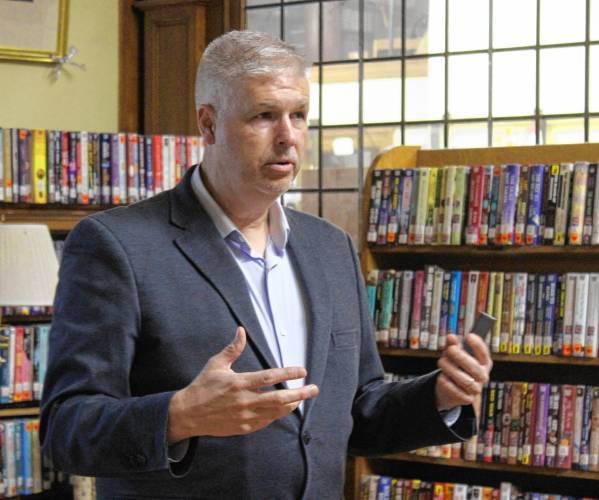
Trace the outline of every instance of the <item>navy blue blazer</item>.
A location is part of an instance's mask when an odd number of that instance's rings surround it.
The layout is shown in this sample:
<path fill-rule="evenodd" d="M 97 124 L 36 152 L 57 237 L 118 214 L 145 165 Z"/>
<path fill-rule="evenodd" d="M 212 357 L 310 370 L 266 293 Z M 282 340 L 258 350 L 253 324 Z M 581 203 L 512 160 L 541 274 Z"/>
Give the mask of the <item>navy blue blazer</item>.
<path fill-rule="evenodd" d="M 288 250 L 301 278 L 309 312 L 307 382 L 319 385 L 320 396 L 306 402 L 303 416 L 296 411 L 255 433 L 239 437 L 193 437 L 187 457 L 177 465 L 168 463 L 166 439 L 168 405 L 173 393 L 191 383 L 210 357 L 230 343 L 239 324 L 248 332 L 248 345 L 233 369 L 240 372 L 261 370 L 275 365 L 252 307 L 243 275 L 207 214 L 193 195 L 189 172 L 176 188 L 139 203 L 98 213 L 81 221 L 67 238 L 60 270 L 41 416 L 42 449 L 58 468 L 75 474 L 97 476 L 98 499 L 144 498 L 253 499 L 337 499 L 342 498 L 346 453 L 374 455 L 393 452 L 470 437 L 475 426 L 472 409 L 467 409 L 452 433 L 444 424 L 434 406 L 435 373 L 404 383 L 384 384 L 382 367 L 376 348 L 358 260 L 349 236 L 326 221 L 286 208 L 290 229 Z"/>

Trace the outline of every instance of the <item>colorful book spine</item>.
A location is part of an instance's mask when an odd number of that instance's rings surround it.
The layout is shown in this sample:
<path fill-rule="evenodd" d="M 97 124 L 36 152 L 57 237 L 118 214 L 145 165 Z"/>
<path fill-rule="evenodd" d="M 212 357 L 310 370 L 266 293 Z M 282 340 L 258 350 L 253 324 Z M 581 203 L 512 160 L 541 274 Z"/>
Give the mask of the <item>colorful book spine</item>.
<path fill-rule="evenodd" d="M 526 289 L 525 328 L 524 326 L 523 346 L 522 353 L 529 355 L 534 354 L 536 325 L 536 312 L 537 314 L 536 301 L 538 292 L 537 289 L 538 275 L 531 273 L 528 276 L 528 281 Z"/>
<path fill-rule="evenodd" d="M 410 349 L 419 349 L 422 307 L 424 288 L 424 271 L 420 270 L 414 273 L 414 280 L 412 304 L 412 311 L 409 334 L 409 345 Z"/>
<path fill-rule="evenodd" d="M 585 395 L 585 385 L 576 385 L 575 400 L 574 423 L 574 428 L 572 444 L 572 463 L 571 468 L 576 469 L 580 469 L 580 463 L 581 445 L 583 426 L 584 399 Z"/>
<path fill-rule="evenodd" d="M 514 228 L 514 245 L 524 245 L 526 241 L 526 228 L 528 208 L 529 192 L 529 177 L 530 169 L 528 165 L 522 165 L 520 169 L 520 176 L 516 200 L 516 208 Z"/>
<path fill-rule="evenodd" d="M 589 245 L 592 243 L 593 221 L 593 212 L 596 194 L 595 189 L 597 178 L 597 163 L 592 163 L 588 165 L 588 172 L 586 192 L 583 229 L 582 236 L 582 245 Z"/>
<path fill-rule="evenodd" d="M 438 349 L 442 350 L 446 347 L 449 318 L 449 305 L 451 285 L 451 272 L 445 271 L 443 278 L 443 288 L 441 302 L 441 309 L 439 325 L 439 330 Z"/>
<path fill-rule="evenodd" d="M 544 245 L 553 245 L 555 236 L 555 227 L 557 208 L 559 204 L 560 164 L 552 164 L 544 169 L 546 178 L 543 185 L 547 187 L 543 197 L 543 202 L 541 214 L 544 221 L 542 235 Z"/>
<path fill-rule="evenodd" d="M 566 281 L 565 300 L 563 322 L 563 340 L 561 352 L 563 356 L 568 357 L 572 356 L 573 344 L 574 312 L 575 303 L 576 281 L 577 283 L 576 273 L 568 273 L 566 276 Z"/>
<path fill-rule="evenodd" d="M 591 358 L 595 358 L 599 356 L 599 333 L 599 273 L 591 273 L 589 279 L 589 283 L 587 309 L 587 319 L 585 341 L 585 357 Z"/>
<path fill-rule="evenodd" d="M 594 192 L 595 194 L 594 199 L 593 210 L 592 227 L 592 231 L 591 244 L 595 245 L 599 245 L 599 172 L 596 177 L 594 188 Z"/>
<path fill-rule="evenodd" d="M 408 344 L 412 306 L 412 301 L 414 281 L 414 271 L 407 270 L 402 272 L 402 289 L 401 302 L 398 332 L 399 342 L 399 348 L 407 348 Z"/>
<path fill-rule="evenodd" d="M 560 385 L 559 433 L 559 441 L 555 467 L 563 469 L 571 469 L 572 465 L 573 445 L 573 441 L 575 421 L 576 387 L 568 384 Z"/>
<path fill-rule="evenodd" d="M 542 355 L 551 355 L 555 339 L 555 330 L 558 288 L 558 275 L 555 273 L 551 273 L 546 276 L 544 297 L 543 300 L 543 342 Z"/>
<path fill-rule="evenodd" d="M 484 173 L 483 192 L 481 214 L 479 245 L 487 245 L 489 242 L 489 222 L 491 209 L 492 195 L 493 173 L 494 167 L 489 165 L 484 167 Z"/>
<path fill-rule="evenodd" d="M 445 193 L 443 199 L 443 220 L 441 230 L 441 244 L 446 245 L 451 244 L 452 236 L 452 229 L 453 209 L 455 196 L 456 178 L 458 167 L 454 166 L 447 166 L 447 173 L 445 181 Z"/>
<path fill-rule="evenodd" d="M 584 397 L 582 415 L 582 427 L 580 441 L 580 453 L 578 469 L 585 471 L 589 471 L 590 461 L 590 442 L 592 419 L 592 398 L 593 386 L 584 386 Z"/>
<path fill-rule="evenodd" d="M 397 242 L 398 230 L 398 220 L 400 205 L 401 169 L 395 169 L 392 173 L 391 182 L 392 186 L 391 191 L 391 204 L 387 229 L 386 240 L 388 244 L 394 244 Z"/>
<path fill-rule="evenodd" d="M 77 190 L 77 201 L 81 204 L 89 204 L 89 150 L 91 145 L 89 142 L 89 134 L 85 131 L 80 131 L 80 139 L 78 155 L 77 170 L 77 178 L 76 182 Z"/>
<path fill-rule="evenodd" d="M 543 192 L 545 165 L 532 165 L 530 168 L 529 195 L 527 212 L 526 231 L 526 245 L 540 245 L 542 237 L 540 229 L 541 209 Z"/>
<path fill-rule="evenodd" d="M 460 245 L 462 242 L 463 231 L 465 216 L 465 204 L 467 200 L 467 190 L 469 179 L 470 167 L 464 166 L 459 166 L 456 171 L 455 182 L 455 188 L 451 224 L 451 236 L 450 243 L 453 245 Z"/>
<path fill-rule="evenodd" d="M 483 203 L 485 175 L 484 166 L 478 165 L 472 167 L 470 177 L 468 198 L 467 223 L 465 237 L 465 243 L 468 245 L 480 245 L 481 224 Z"/>
<path fill-rule="evenodd" d="M 505 173 L 503 191 L 503 202 L 501 218 L 500 240 L 500 244 L 505 245 L 512 245 L 514 242 L 514 229 L 516 210 L 517 196 L 520 177 L 520 170 L 521 166 L 518 164 L 509 164 L 504 167 Z"/>
<path fill-rule="evenodd" d="M 503 312 L 504 279 L 505 276 L 503 272 L 497 272 L 495 278 L 494 298 L 493 301 L 494 302 L 493 315 L 497 320 L 494 325 L 491 337 L 491 352 L 495 353 L 499 353 L 500 351 L 502 324 L 501 320 Z"/>
<path fill-rule="evenodd" d="M 111 152 L 112 148 L 110 133 L 100 133 L 100 159 L 101 199 L 101 204 L 110 204 L 112 200 L 111 196 L 112 174 Z"/>
<path fill-rule="evenodd" d="M 553 244 L 556 245 L 561 246 L 565 245 L 567 233 L 570 207 L 571 178 L 573 175 L 574 163 L 561 163 L 558 184 L 558 203 L 555 214 L 555 231 Z"/>
<path fill-rule="evenodd" d="M 560 408 L 560 398 L 561 394 L 560 390 L 560 386 L 556 384 L 552 384 L 550 387 L 550 397 L 548 415 L 547 434 L 547 438 L 545 454 L 545 467 L 556 467 L 559 442 L 559 424 L 560 420 L 559 416 Z"/>
<path fill-rule="evenodd" d="M 401 209 L 399 221 L 398 244 L 408 244 L 409 225 L 411 216 L 411 202 L 414 189 L 414 169 L 404 169 L 401 184 Z"/>
<path fill-rule="evenodd" d="M 427 205 L 424 228 L 424 234 L 423 243 L 429 245 L 433 243 L 435 234 L 434 229 L 435 204 L 437 197 L 437 190 L 438 168 L 429 168 L 429 181 L 427 191 Z"/>
<path fill-rule="evenodd" d="M 140 193 L 139 172 L 140 168 L 139 143 L 139 135 L 135 133 L 129 133 L 126 136 L 127 156 L 127 182 L 128 202 L 133 203 L 139 201 L 140 197 Z"/>
<path fill-rule="evenodd" d="M 434 271 L 433 285 L 431 310 L 429 324 L 429 334 L 428 345 L 424 347 L 433 350 L 437 350 L 439 345 L 439 336 L 441 316 L 442 297 L 444 284 L 444 279 L 445 273 L 443 269 L 436 267 Z"/>
<path fill-rule="evenodd" d="M 571 245 L 581 245 L 584 220 L 586 196 L 586 191 L 588 179 L 588 162 L 576 162 L 574 166 L 573 180 L 571 200 L 571 206 L 568 230 L 568 243 Z"/>
<path fill-rule="evenodd" d="M 32 131 L 33 141 L 33 163 L 32 167 L 33 171 L 32 179 L 33 183 L 33 203 L 39 204 L 43 204 L 47 203 L 47 157 L 46 159 L 47 152 L 46 135 L 45 130 L 37 129 Z"/>
<path fill-rule="evenodd" d="M 368 228 L 366 240 L 369 245 L 373 245 L 376 244 L 377 234 L 377 223 L 379 216 L 379 208 L 381 203 L 381 199 L 383 187 L 383 170 L 374 170 L 372 173 L 372 181 L 370 187 L 370 208 L 368 212 Z M 147 136 L 146 141 L 150 138 Z M 150 165 L 152 163 L 145 162 Z"/>
<path fill-rule="evenodd" d="M 532 460 L 532 465 L 538 467 L 544 466 L 545 462 L 545 450 L 547 438 L 548 413 L 549 409 L 550 391 L 550 384 L 542 383 L 537 383 L 535 389 L 537 402 L 536 407 L 535 421 L 534 440 Z"/>
<path fill-rule="evenodd" d="M 587 310 L 589 287 L 589 273 L 577 273 L 576 278 L 574 302 L 574 308 L 572 332 L 572 355 L 575 357 L 584 357 L 585 351 L 586 326 L 587 316 Z"/>
<path fill-rule="evenodd" d="M 592 388 L 592 407 L 591 428 L 590 441 L 589 464 L 589 470 L 595 472 L 599 472 L 599 385 Z"/>
<path fill-rule="evenodd" d="M 155 195 L 154 172 L 154 152 L 153 139 L 151 135 L 145 135 L 144 138 L 145 146 L 144 150 L 145 166 L 145 185 L 146 189 L 147 197 L 151 197 Z"/>

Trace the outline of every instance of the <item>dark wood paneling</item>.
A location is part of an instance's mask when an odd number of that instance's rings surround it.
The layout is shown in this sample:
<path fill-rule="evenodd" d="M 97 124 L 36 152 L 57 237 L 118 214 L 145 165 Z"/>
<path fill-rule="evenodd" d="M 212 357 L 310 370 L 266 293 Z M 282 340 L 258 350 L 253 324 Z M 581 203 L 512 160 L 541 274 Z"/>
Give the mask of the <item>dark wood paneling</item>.
<path fill-rule="evenodd" d="M 121 0 L 120 6 L 119 91 L 119 130 L 153 133 L 197 134 L 195 114 L 194 89 L 196 68 L 204 48 L 210 41 L 229 30 L 243 28 L 245 21 L 245 0 Z"/>

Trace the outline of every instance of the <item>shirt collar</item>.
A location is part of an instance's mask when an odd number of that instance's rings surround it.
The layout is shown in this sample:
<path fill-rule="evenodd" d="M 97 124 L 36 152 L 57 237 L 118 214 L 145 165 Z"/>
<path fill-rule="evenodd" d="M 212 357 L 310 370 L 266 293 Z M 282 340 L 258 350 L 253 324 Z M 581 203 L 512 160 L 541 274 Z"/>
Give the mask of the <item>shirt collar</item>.
<path fill-rule="evenodd" d="M 192 174 L 191 183 L 195 195 L 202 206 L 206 211 L 215 225 L 219 233 L 224 240 L 233 234 L 245 241 L 245 237 L 214 199 L 207 189 L 200 174 L 201 165 L 199 165 Z M 286 246 L 290 229 L 285 213 L 279 199 L 269 208 L 268 214 L 270 237 L 272 242 L 279 252 L 283 252 Z"/>

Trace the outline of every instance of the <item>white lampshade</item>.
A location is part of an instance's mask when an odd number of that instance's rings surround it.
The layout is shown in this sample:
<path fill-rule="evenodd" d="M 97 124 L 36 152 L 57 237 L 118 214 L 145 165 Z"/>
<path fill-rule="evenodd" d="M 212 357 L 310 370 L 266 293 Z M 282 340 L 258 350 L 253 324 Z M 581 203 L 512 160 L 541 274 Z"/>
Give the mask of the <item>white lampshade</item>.
<path fill-rule="evenodd" d="M 0 306 L 47 306 L 52 305 L 58 278 L 58 263 L 50 233 L 47 225 L 21 224 L 0 224 Z"/>

